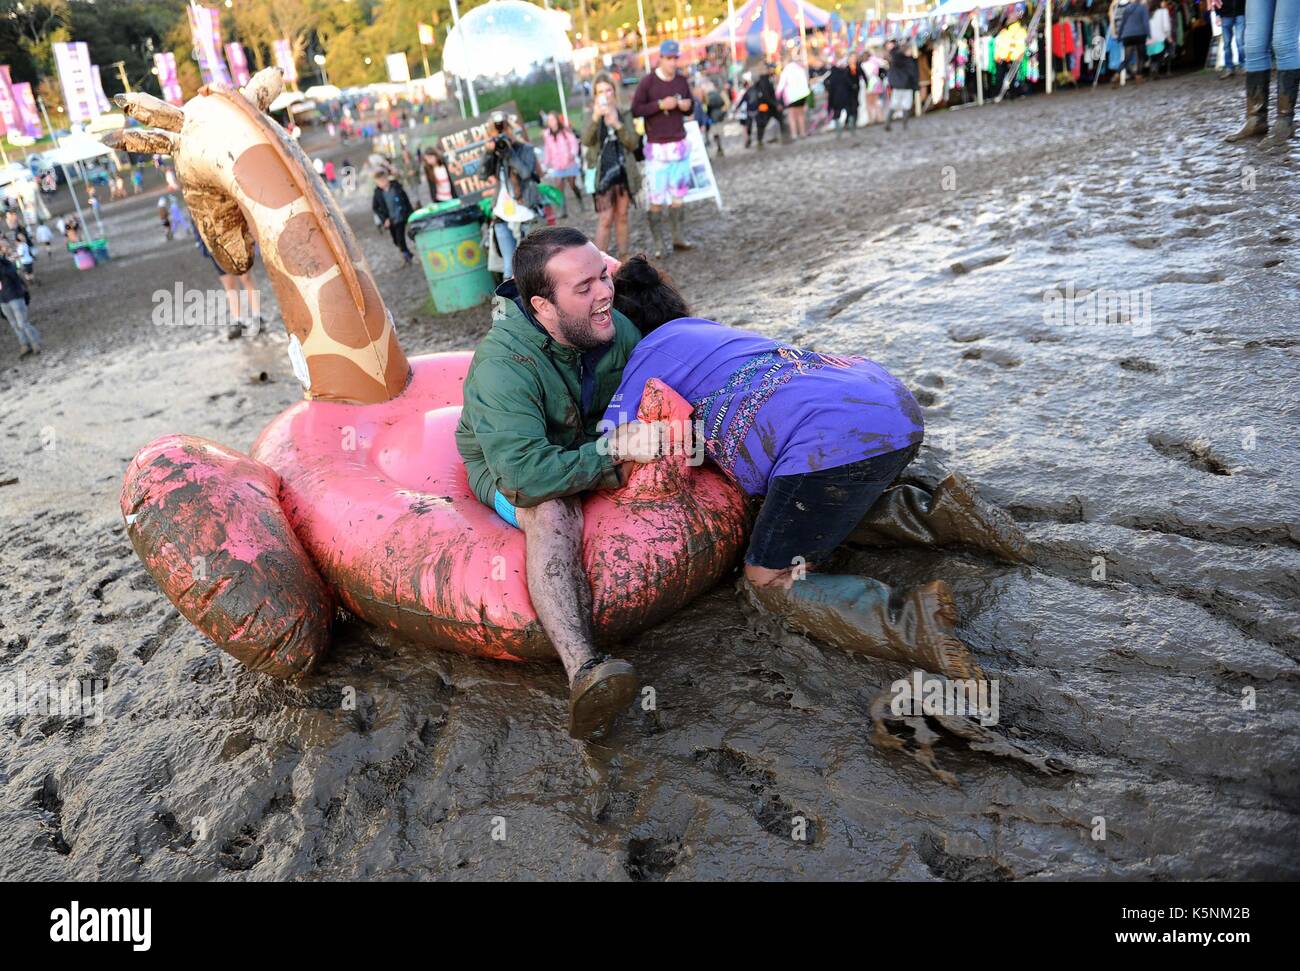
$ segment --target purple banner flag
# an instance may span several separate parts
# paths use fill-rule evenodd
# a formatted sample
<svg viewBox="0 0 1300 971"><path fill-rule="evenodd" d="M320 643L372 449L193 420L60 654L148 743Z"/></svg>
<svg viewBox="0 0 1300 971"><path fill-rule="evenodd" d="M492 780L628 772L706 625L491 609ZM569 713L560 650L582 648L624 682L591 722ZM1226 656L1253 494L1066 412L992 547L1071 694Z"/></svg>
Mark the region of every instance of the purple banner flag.
<svg viewBox="0 0 1300 971"><path fill-rule="evenodd" d="M226 57L234 83L242 87L250 81L250 74L246 54L240 43L231 41L225 45Z"/></svg>
<svg viewBox="0 0 1300 971"><path fill-rule="evenodd" d="M177 73L177 69L174 52L168 52L154 54L155 69L163 99L175 105L183 104L183 96Z"/></svg>
<svg viewBox="0 0 1300 971"><path fill-rule="evenodd" d="M24 133L34 138L41 138L44 132L34 94L30 82L21 82L13 86L18 106Z"/></svg>
<svg viewBox="0 0 1300 971"><path fill-rule="evenodd" d="M291 44L288 39L280 39L273 42L273 46L276 65L282 69L285 83L296 82L298 77Z"/></svg>
<svg viewBox="0 0 1300 971"><path fill-rule="evenodd" d="M67 118L71 122L86 122L98 116L99 112L91 75L88 49L84 42L53 42L53 48L57 69L62 87Z"/></svg>
<svg viewBox="0 0 1300 971"><path fill-rule="evenodd" d="M220 15L218 10L191 4L188 11L195 52L198 58L201 76L205 84L230 84L230 78L221 53L220 30Z"/></svg>

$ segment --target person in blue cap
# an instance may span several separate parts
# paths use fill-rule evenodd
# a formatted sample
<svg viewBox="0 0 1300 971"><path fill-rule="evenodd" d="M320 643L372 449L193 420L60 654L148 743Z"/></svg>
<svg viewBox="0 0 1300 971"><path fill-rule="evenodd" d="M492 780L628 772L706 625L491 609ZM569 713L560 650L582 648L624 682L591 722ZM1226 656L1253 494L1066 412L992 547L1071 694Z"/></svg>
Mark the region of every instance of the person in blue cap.
<svg viewBox="0 0 1300 971"><path fill-rule="evenodd" d="M667 206L673 250L684 251L694 248L683 236L683 202L691 182L690 153L684 125L693 110L693 99L687 78L678 71L680 45L670 38L660 44L657 67L639 82L632 100L631 111L633 115L644 119L646 140L645 151L648 220L655 243L655 258L661 257L669 251L664 239L662 209Z"/></svg>

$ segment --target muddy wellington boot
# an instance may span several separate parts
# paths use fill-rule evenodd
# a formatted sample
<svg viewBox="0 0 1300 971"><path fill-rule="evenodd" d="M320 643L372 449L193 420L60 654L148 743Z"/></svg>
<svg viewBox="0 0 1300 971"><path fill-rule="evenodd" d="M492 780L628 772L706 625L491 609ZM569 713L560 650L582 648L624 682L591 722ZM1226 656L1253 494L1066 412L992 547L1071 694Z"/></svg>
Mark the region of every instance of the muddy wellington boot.
<svg viewBox="0 0 1300 971"><path fill-rule="evenodd" d="M569 735L576 739L585 740L608 729L618 715L632 703L639 689L639 680L632 665L626 661L607 656L593 657L580 667L571 685Z"/></svg>
<svg viewBox="0 0 1300 971"><path fill-rule="evenodd" d="M1300 69L1278 70L1277 118L1272 131L1261 144L1267 148L1282 148L1289 144L1295 133L1295 115L1297 92L1300 87Z"/></svg>
<svg viewBox="0 0 1300 971"><path fill-rule="evenodd" d="M1224 139L1230 143L1265 135L1268 131L1268 105L1270 82L1270 71L1246 71L1246 121L1242 128Z"/></svg>
<svg viewBox="0 0 1300 971"><path fill-rule="evenodd" d="M1034 553L1025 535L1007 514L981 499L972 483L960 473L950 473L930 492L918 486L902 485L887 489L873 505L848 539L859 544L873 546L895 545L900 543L932 546L962 544L991 552L1011 562L1033 563Z"/></svg>
<svg viewBox="0 0 1300 971"><path fill-rule="evenodd" d="M689 251L695 249L694 245L685 239L683 227L684 219L684 206L675 206L670 208L669 215L674 251Z"/></svg>
<svg viewBox="0 0 1300 971"><path fill-rule="evenodd" d="M661 259L669 249L665 243L663 227L663 211L648 210L647 219L654 242L655 247L652 258Z"/></svg>
<svg viewBox="0 0 1300 971"><path fill-rule="evenodd" d="M934 580L898 598L886 584L866 577L813 573L793 582L789 591L779 586L756 587L743 578L737 587L753 607L778 617L787 627L841 650L906 664L955 679L985 678L971 651L954 635L957 613L948 584Z"/></svg>

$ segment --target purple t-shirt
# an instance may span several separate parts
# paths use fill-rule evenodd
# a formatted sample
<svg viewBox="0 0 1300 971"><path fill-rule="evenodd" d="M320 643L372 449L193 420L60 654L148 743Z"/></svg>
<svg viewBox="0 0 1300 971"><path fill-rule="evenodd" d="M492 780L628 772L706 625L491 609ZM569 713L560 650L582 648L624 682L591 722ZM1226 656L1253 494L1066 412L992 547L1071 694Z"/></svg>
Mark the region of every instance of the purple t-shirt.
<svg viewBox="0 0 1300 971"><path fill-rule="evenodd" d="M863 357L842 357L801 350L764 337L699 318L682 318L663 325L637 343L604 417L612 426L635 419L647 379L658 378L693 404L695 420L703 422L706 453L750 495L766 495L772 477L805 473L849 464L917 444L923 439L923 420L918 404L903 384L879 365Z"/></svg>

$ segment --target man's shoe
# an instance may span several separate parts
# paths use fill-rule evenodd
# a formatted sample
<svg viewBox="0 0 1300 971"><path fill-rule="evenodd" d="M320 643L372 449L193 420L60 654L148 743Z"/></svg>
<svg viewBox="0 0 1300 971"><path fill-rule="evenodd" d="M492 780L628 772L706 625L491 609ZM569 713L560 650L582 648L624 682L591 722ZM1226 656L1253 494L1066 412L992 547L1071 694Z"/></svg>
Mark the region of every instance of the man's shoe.
<svg viewBox="0 0 1300 971"><path fill-rule="evenodd" d="M632 665L624 660L605 656L591 659L580 668L571 684L569 736L584 741L608 730L618 715L632 703L639 688L639 680Z"/></svg>
<svg viewBox="0 0 1300 971"><path fill-rule="evenodd" d="M242 320L234 320L228 327L226 335L228 340L232 340L239 339L244 334L244 325Z"/></svg>
<svg viewBox="0 0 1300 971"><path fill-rule="evenodd" d="M27 344L22 345L18 356L21 358L29 355L33 353L33 349Z"/></svg>

